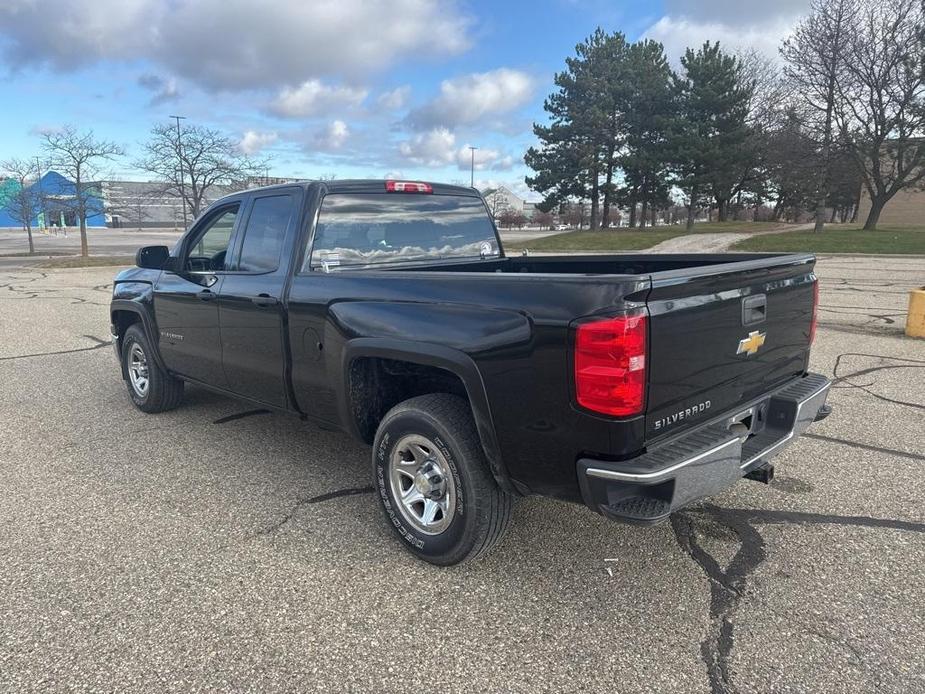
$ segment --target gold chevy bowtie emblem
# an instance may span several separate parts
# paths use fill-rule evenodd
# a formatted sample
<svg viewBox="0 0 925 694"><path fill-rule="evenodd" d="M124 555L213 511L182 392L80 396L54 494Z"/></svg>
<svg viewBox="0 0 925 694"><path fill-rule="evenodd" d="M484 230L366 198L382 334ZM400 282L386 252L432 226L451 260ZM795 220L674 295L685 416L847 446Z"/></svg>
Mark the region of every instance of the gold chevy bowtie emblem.
<svg viewBox="0 0 925 694"><path fill-rule="evenodd" d="M766 334L758 331L753 331L749 333L747 337L739 341L738 348L736 354L740 354L745 353L749 355L755 354L758 350L765 342Z"/></svg>

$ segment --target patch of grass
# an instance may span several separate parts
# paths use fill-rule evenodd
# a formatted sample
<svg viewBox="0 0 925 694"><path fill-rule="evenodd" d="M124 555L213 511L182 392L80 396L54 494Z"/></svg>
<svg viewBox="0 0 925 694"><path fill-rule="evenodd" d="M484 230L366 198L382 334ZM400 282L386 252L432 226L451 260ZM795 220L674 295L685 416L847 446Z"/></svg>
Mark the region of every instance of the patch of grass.
<svg viewBox="0 0 925 694"><path fill-rule="evenodd" d="M518 250L526 248L532 251L614 251L646 249L668 239L681 235L682 232L657 228L650 231L612 230L600 231L582 231L568 232L526 241L508 242L503 245L509 250Z"/></svg>
<svg viewBox="0 0 925 694"><path fill-rule="evenodd" d="M746 233L763 232L777 230L784 231L796 225L790 225L779 222L758 222L730 221L728 222L710 222L696 223L693 228L692 233ZM680 228L684 229L683 223Z"/></svg>
<svg viewBox="0 0 925 694"><path fill-rule="evenodd" d="M519 250L526 248L533 251L610 251L643 250L669 239L688 234L684 224L679 225L648 227L644 229L612 229L597 231L571 231L527 241L509 241L504 244L506 249ZM692 233L696 234L713 233L751 233L759 231L785 230L788 226L771 222L706 222L695 224Z"/></svg>
<svg viewBox="0 0 925 694"><path fill-rule="evenodd" d="M126 256L90 256L86 257L78 256L71 256L56 258L52 258L37 264L33 267L46 268L77 268L111 266L133 266L135 261L135 256L124 255Z"/></svg>
<svg viewBox="0 0 925 694"><path fill-rule="evenodd" d="M856 226L827 226L825 230L819 234L806 230L756 236L741 241L733 245L733 250L746 251L768 251L834 253L879 254L925 254L925 228L882 227L874 231L866 231Z"/></svg>
<svg viewBox="0 0 925 694"><path fill-rule="evenodd" d="M34 257L57 256L70 256L73 254L65 251L57 252L59 251L37 251L34 253L30 253L27 251L19 252L0 254L0 258L17 257Z"/></svg>

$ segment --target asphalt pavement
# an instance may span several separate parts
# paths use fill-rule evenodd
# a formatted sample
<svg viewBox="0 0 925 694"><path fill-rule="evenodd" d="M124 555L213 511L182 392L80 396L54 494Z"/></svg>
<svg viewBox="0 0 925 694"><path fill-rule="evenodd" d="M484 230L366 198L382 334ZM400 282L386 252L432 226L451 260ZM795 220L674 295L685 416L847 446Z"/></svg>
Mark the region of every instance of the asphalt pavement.
<svg viewBox="0 0 925 694"><path fill-rule="evenodd" d="M925 495L925 425L925 343L902 336L907 291L924 283L922 258L830 257L818 262L823 299L812 367L836 378L830 399L834 412L776 460L778 478L769 486L746 481L656 527L642 528L611 523L581 507L531 497L516 504L513 529L487 559L460 567L440 570L411 558L392 537L371 494L370 450L347 438L192 387L176 411L148 416L131 407L109 342L107 308L114 269L0 271L0 691L406 691L831 692L925 692Z"/></svg>
<svg viewBox="0 0 925 694"><path fill-rule="evenodd" d="M11 270L18 267L33 266L53 256L68 255L76 255L80 253L80 234L77 228L60 229L56 231L33 231L33 239L36 255L29 257L23 257L29 250L26 232L20 229L0 228L0 271ZM89 252L94 255L125 256L133 255L139 247L147 245L163 245L172 246L180 236L181 231L172 229L125 229L89 228L87 232Z"/></svg>

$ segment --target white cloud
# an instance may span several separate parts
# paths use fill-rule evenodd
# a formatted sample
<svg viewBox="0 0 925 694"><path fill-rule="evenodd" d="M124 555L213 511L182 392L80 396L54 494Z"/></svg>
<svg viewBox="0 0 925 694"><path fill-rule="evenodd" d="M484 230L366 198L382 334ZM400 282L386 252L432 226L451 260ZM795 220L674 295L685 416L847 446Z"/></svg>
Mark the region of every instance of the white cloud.
<svg viewBox="0 0 925 694"><path fill-rule="evenodd" d="M37 124L30 127L29 132L28 130L29 135L39 137L51 134L56 134L62 132L65 127L61 125L47 124Z"/></svg>
<svg viewBox="0 0 925 694"><path fill-rule="evenodd" d="M696 50L707 41L717 41L730 52L754 50L777 61L782 40L789 35L800 18L809 8L809 0L781 0L777 2L762 0L668 0L665 6L666 14L644 31L644 37L662 42L669 57L677 62L688 47Z"/></svg>
<svg viewBox="0 0 925 694"><path fill-rule="evenodd" d="M400 143L399 150L402 156L417 164L428 166L444 166L452 163L455 155L455 135L446 128L436 128L427 132L414 135L411 140Z"/></svg>
<svg viewBox="0 0 925 694"><path fill-rule="evenodd" d="M720 23L700 23L684 18L677 19L666 16L659 20L646 31L645 37L661 42L669 56L677 61L689 46L695 50L702 46L706 40L720 43L727 51L734 52L749 49L753 49L776 60L781 42L792 30L795 20L779 20L767 24L751 26L731 26Z"/></svg>
<svg viewBox="0 0 925 694"><path fill-rule="evenodd" d="M358 106L365 98L368 90L352 87L327 85L316 79L310 79L295 88L286 87L270 105L270 111L276 115L290 118L305 117L324 114L336 109Z"/></svg>
<svg viewBox="0 0 925 694"><path fill-rule="evenodd" d="M793 17L807 11L810 5L810 0L775 0L771 3L767 0L665 0L664 5L665 15L671 17L685 17L703 23L721 23L727 25L753 25L780 17Z"/></svg>
<svg viewBox="0 0 925 694"><path fill-rule="evenodd" d="M468 171L472 164L474 154L475 170L509 170L513 165L513 157L492 148L477 148L473 153L468 143L458 146L455 134L446 128L438 127L425 132L416 134L409 140L400 143L399 152L405 158L416 164L432 167L448 166L455 165L459 170Z"/></svg>
<svg viewBox="0 0 925 694"><path fill-rule="evenodd" d="M350 132L346 123L341 120L334 120L322 131L316 135L315 142L319 148L327 150L333 150L340 149L346 142L350 136Z"/></svg>
<svg viewBox="0 0 925 694"><path fill-rule="evenodd" d="M447 127L463 124L473 124L489 116L509 112L525 104L532 97L534 85L532 78L523 72L507 68L500 68L489 72L475 73L441 82L439 95L429 103L409 114L409 121L420 127L442 126Z"/></svg>
<svg viewBox="0 0 925 694"><path fill-rule="evenodd" d="M166 78L156 74L150 73L139 75L138 81L139 86L153 93L149 105L157 105L178 99L180 95L176 80L173 78Z"/></svg>
<svg viewBox="0 0 925 694"><path fill-rule="evenodd" d="M455 156L457 167L461 170L470 170L473 160L474 154L474 168L479 171L490 169L499 171L511 169L513 165L513 157L509 155L503 155L499 150L488 148L477 148L473 153L469 148L468 142L458 149Z"/></svg>
<svg viewBox="0 0 925 694"><path fill-rule="evenodd" d="M406 103L411 93L411 88L408 84L383 93L378 97L377 102L382 108L393 111L401 109Z"/></svg>
<svg viewBox="0 0 925 694"><path fill-rule="evenodd" d="M492 169L498 171L507 171L513 168L514 164L514 158L510 155L498 157L498 159L492 163Z"/></svg>
<svg viewBox="0 0 925 694"><path fill-rule="evenodd" d="M63 72L105 60L148 60L183 78L209 89L235 90L297 84L311 78L335 77L354 82L405 59L458 54L469 47L470 20L453 5L437 0L330 0L323 2L280 0L271 9L255 7L253 0L200 0L185 2L165 2L161 0L95 0L86 3L69 0L4 0L0 5L0 55L9 66L48 65Z"/></svg>
<svg viewBox="0 0 925 694"><path fill-rule="evenodd" d="M260 132L252 130L248 130L244 134L238 144L238 148L246 155L251 155L257 153L266 147L271 145L278 140L278 134L275 132Z"/></svg>

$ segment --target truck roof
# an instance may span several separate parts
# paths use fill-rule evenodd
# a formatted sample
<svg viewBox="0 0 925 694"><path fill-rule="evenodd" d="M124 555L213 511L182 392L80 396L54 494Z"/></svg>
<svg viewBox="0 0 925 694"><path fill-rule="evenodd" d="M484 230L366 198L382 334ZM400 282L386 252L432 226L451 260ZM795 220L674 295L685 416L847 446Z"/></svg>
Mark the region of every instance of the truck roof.
<svg viewBox="0 0 925 694"><path fill-rule="evenodd" d="M271 190L289 188L296 186L306 189L323 186L326 193L385 193L386 179L348 179L336 180L325 181L302 181L250 188L224 197L219 200L246 192ZM427 181L412 181L416 183L425 183L431 187L434 194L453 195L480 197L480 192L476 189L468 187Z"/></svg>

